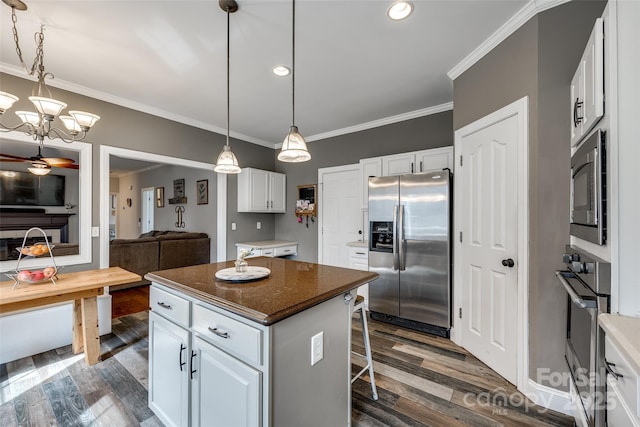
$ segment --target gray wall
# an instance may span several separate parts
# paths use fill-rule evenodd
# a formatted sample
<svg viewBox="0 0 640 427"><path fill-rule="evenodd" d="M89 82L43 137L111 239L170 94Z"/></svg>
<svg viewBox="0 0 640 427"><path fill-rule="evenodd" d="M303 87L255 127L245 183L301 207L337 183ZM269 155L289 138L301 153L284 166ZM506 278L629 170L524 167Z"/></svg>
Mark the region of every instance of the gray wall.
<svg viewBox="0 0 640 427"><path fill-rule="evenodd" d="M92 225L99 225L99 158L100 144L197 161L214 163L225 142L225 136L147 114L102 101L52 87L53 96L63 100L73 109L93 112L101 116L101 120L92 128L87 139L93 145L92 184L93 201L92 214ZM243 167L252 166L274 170L274 150L238 140L232 139L231 144ZM32 109L28 98L35 83L31 81L0 72L0 89L18 95L20 99L11 110ZM79 271L99 267L99 238L92 238L92 263L82 265L65 267L65 271ZM230 178L228 215L230 223L236 218L235 207L235 178ZM273 238L274 228L267 218L262 222L268 226L263 231ZM234 235L230 233L228 243L232 247ZM240 236L240 240L247 240L244 236ZM238 221L246 221L243 216Z"/></svg>
<svg viewBox="0 0 640 427"><path fill-rule="evenodd" d="M318 231L317 223L309 222L308 228L296 221L295 212L295 202L298 198L297 186L317 183L319 168L353 164L358 164L359 159L453 145L452 119L453 115L452 110L431 115L354 133L308 143L308 147L313 159L301 164L276 162L276 171L287 174L287 213L275 215L275 235L278 239L298 241L299 245L297 259L317 263ZM359 181L353 185L360 185Z"/></svg>
<svg viewBox="0 0 640 427"><path fill-rule="evenodd" d="M529 96L529 201L530 205L529 278L529 361L530 377L538 382L537 368L548 368L556 372L566 372L564 358L564 336L566 320L566 295L557 284L553 272L562 267L561 258L565 244L569 242L568 216L570 147L569 132L569 85L596 18L602 15L605 1L574 1L546 11L533 18L481 60L454 81L454 129L458 129L524 96Z"/></svg>

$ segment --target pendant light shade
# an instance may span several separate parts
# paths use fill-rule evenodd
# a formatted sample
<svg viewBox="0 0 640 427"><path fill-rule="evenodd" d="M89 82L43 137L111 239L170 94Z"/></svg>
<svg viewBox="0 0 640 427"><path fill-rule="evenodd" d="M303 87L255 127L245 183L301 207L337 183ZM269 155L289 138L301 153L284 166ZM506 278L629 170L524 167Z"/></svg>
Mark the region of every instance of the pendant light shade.
<svg viewBox="0 0 640 427"><path fill-rule="evenodd" d="M291 126L288 133L284 139L282 149L278 156L278 160L285 162L304 162L310 160L311 156L307 148L304 138L299 132L297 126Z"/></svg>
<svg viewBox="0 0 640 427"><path fill-rule="evenodd" d="M310 160L311 156L307 148L306 142L295 124L295 0L292 0L292 66L291 70L292 82L292 124L283 142L281 151L278 155L278 160L285 162L304 162Z"/></svg>
<svg viewBox="0 0 640 427"><path fill-rule="evenodd" d="M214 171L220 173L231 174L240 173L241 169L239 166L238 161L236 157L232 151L229 145L224 145L223 150L218 157Z"/></svg>
<svg viewBox="0 0 640 427"><path fill-rule="evenodd" d="M226 12L227 16L227 100L227 128L226 143L218 157L214 171L218 173L231 174L237 174L241 172L237 158L231 150L229 143L230 113L230 42L229 29L230 13L237 12L238 6L235 0L219 0L219 5L222 10Z"/></svg>

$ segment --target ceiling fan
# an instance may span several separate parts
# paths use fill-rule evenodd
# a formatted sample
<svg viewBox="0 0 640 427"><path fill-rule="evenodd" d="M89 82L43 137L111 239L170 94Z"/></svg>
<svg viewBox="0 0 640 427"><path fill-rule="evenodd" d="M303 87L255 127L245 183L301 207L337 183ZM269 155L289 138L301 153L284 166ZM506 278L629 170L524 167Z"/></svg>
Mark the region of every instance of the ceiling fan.
<svg viewBox="0 0 640 427"><path fill-rule="evenodd" d="M0 153L0 162L27 162L32 164L32 167L27 169L32 173L36 175L45 175L49 173L52 167L72 169L79 169L79 165L72 159L55 157L44 157L41 153L41 147L38 147L38 153L36 156L28 157L23 157L7 154Z"/></svg>

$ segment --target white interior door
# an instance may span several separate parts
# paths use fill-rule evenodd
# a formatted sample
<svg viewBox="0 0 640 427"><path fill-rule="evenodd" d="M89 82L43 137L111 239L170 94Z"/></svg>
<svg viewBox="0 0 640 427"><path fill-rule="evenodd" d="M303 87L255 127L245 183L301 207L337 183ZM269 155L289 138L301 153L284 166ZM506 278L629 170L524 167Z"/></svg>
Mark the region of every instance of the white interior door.
<svg viewBox="0 0 640 427"><path fill-rule="evenodd" d="M510 382L517 384L518 374L518 327L519 323L518 242L518 145L521 138L520 121L518 115L509 115L466 134L460 139L462 166L456 169L462 184L458 207L460 213L459 229L462 233L461 254L461 321L462 345L477 357Z"/></svg>
<svg viewBox="0 0 640 427"><path fill-rule="evenodd" d="M319 246L318 263L349 268L349 257L347 243L359 240L361 236L358 231L363 231L360 195L361 190L359 164L319 169L319 213L318 217L319 223Z"/></svg>
<svg viewBox="0 0 640 427"><path fill-rule="evenodd" d="M153 230L154 226L154 218L155 196L155 189L152 187L142 189L142 204L141 233L145 233Z"/></svg>

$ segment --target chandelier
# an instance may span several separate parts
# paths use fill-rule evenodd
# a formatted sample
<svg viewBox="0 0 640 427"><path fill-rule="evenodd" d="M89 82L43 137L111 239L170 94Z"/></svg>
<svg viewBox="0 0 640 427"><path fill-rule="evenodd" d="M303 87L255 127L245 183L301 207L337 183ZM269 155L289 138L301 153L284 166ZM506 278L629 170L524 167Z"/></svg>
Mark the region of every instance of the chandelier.
<svg viewBox="0 0 640 427"><path fill-rule="evenodd" d="M40 31L34 34L37 45L34 62L30 69L26 65L23 59L16 26L17 20L16 9L23 11L28 8L21 0L1 0L12 8L13 35L18 57L23 67L29 76L37 75L38 82L32 91L32 95L28 98L36 108L37 112L29 111L16 111L15 114L23 121L16 126L9 126L0 122L0 132L20 131L32 137L42 145L45 137L52 140L58 138L66 142L80 141L84 139L87 133L100 117L92 113L81 111L69 111L67 115L60 115L67 106L66 103L53 99L51 92L45 83L46 78L54 78L53 74L45 70L44 63L44 25L40 26ZM19 98L12 94L0 91L0 115L4 114ZM66 132L53 126L52 123L57 116L66 127Z"/></svg>

